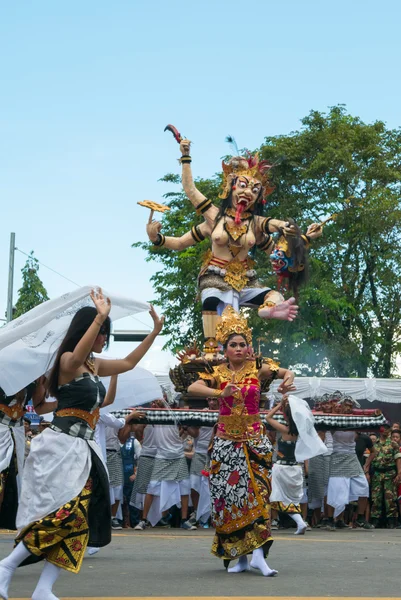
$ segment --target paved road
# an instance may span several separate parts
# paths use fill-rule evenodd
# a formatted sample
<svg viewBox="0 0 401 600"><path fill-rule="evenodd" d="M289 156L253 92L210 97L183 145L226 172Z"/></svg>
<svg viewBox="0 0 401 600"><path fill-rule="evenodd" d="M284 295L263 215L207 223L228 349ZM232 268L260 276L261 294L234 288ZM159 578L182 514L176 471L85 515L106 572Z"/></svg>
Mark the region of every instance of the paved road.
<svg viewBox="0 0 401 600"><path fill-rule="evenodd" d="M144 599L161 597L165 600L179 597L188 598L208 597L214 600L226 597L249 598L279 597L279 600L314 597L353 598L401 598L401 530L388 531L382 530L370 531L350 530L334 532L315 530L302 537L294 537L292 531L275 532L275 541L268 560L269 565L280 570L276 578L264 578L258 572L227 574L221 561L210 555L212 530L189 532L174 529L166 530L153 529L142 532L127 530L113 535L113 543L93 557L86 558L80 575L63 573L53 590L63 599L89 598L93 600ZM10 591L10 599L28 600L41 570L40 564L18 570ZM0 537L0 559L12 549L12 535L3 533Z"/></svg>

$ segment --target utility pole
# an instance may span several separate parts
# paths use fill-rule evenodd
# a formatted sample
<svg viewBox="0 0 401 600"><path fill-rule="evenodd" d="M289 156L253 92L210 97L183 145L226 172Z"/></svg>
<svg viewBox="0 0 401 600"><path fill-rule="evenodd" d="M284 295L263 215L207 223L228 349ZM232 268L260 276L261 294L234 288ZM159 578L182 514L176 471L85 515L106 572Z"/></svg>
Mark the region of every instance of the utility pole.
<svg viewBox="0 0 401 600"><path fill-rule="evenodd" d="M11 322L13 315L13 295L14 273L14 267L15 245L15 233L10 233L10 242L9 265L8 287L7 306L7 322Z"/></svg>

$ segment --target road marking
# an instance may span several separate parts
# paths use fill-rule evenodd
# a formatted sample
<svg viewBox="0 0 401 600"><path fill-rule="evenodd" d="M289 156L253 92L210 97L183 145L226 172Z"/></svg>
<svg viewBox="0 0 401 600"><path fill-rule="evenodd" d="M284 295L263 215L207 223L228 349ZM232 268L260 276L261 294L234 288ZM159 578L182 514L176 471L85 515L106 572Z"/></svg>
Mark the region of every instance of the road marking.
<svg viewBox="0 0 401 600"><path fill-rule="evenodd" d="M139 539L142 535L142 539L150 538L162 540L181 539L187 540L196 539L196 540L203 539L210 540L212 536L206 535L194 535L189 533L181 535L149 533L150 532L132 533L113 533L112 537L126 537L134 539ZM273 538L275 542L311 543L331 543L354 544L366 544L367 539L345 539L323 538L301 537L293 537L289 535L278 536ZM385 540L374 540L374 545L381 544L401 545L401 540L400 536L397 536L398 540L387 539ZM0 531L0 537L15 537L16 532L4 531Z"/></svg>
<svg viewBox="0 0 401 600"><path fill-rule="evenodd" d="M233 598L236 600L266 600L266 596L197 596L183 597L179 596L169 597L158 597L154 596L148 597L84 597L80 596L81 599L86 598L89 600L177 600L178 597L181 600L232 600ZM330 600L401 600L401 598L389 597L356 597L330 596ZM269 600L309 600L311 597L314 600L327 600L327 596L323 597L317 596L309 596L305 597L299 596L268 596ZM62 597L61 600L77 600L78 597ZM15 598L14 600L30 600L27 598Z"/></svg>

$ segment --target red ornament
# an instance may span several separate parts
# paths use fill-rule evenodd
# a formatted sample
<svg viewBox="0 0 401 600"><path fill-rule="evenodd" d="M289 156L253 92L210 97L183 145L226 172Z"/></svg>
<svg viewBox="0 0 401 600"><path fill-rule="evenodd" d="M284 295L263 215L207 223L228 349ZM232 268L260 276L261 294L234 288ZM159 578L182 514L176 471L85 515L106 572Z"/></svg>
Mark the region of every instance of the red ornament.
<svg viewBox="0 0 401 600"><path fill-rule="evenodd" d="M234 186L233 184L232 189L235 190L236 188L235 184Z"/></svg>

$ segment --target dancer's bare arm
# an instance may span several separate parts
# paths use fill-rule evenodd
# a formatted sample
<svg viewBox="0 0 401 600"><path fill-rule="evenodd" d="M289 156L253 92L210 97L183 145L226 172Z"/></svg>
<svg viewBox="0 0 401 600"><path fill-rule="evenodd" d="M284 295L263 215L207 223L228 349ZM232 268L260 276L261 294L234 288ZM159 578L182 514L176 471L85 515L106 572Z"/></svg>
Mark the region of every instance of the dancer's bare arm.
<svg viewBox="0 0 401 600"><path fill-rule="evenodd" d="M159 317L156 312L153 306L151 306L150 314L154 322L154 329L137 348L123 359L113 360L107 360L96 358L97 371L98 375L102 377L116 375L126 372L133 369L145 355L162 329L164 321L164 317Z"/></svg>
<svg viewBox="0 0 401 600"><path fill-rule="evenodd" d="M288 434L289 430L288 426L286 426L278 422L274 417L278 411L282 409L283 402L278 403L274 408L272 408L266 416L266 422L271 425L274 429L284 434Z"/></svg>
<svg viewBox="0 0 401 600"><path fill-rule="evenodd" d="M32 400L35 412L39 415L50 413L55 411L58 405L58 401L46 402L47 393L46 382L46 377L42 376L35 382L36 384L35 389L32 395Z"/></svg>
<svg viewBox="0 0 401 600"><path fill-rule="evenodd" d="M117 387L117 380L118 376L116 375L111 377L109 387L106 394L105 398L101 406L103 408L113 403L115 399Z"/></svg>

